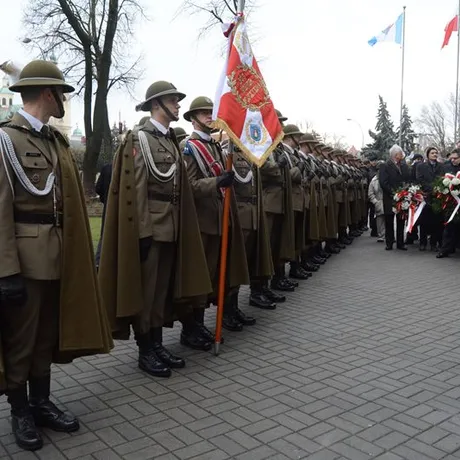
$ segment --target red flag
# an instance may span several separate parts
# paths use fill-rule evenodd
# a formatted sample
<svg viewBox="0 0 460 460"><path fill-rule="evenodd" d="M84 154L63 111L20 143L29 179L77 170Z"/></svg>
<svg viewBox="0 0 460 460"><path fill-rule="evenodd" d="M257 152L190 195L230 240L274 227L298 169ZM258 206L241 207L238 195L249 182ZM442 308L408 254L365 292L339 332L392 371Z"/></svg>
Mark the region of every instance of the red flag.
<svg viewBox="0 0 460 460"><path fill-rule="evenodd" d="M452 34L454 31L458 31L458 15L457 15L453 18L452 18L445 28L445 35L441 50L442 49L448 45Z"/></svg>
<svg viewBox="0 0 460 460"><path fill-rule="evenodd" d="M216 127L223 129L229 137L240 149L245 157L258 166L262 166L267 158L283 137L283 131L268 91L249 42L244 17L240 14L233 24L228 27L224 33L228 38L228 52L224 70L217 89L213 115Z"/></svg>

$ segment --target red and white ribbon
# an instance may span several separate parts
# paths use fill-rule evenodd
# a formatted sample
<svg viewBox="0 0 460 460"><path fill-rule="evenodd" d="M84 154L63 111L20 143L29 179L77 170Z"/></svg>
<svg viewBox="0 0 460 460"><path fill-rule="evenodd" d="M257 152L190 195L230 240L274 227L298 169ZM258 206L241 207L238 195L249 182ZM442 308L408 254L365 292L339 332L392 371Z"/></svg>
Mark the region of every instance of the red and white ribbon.
<svg viewBox="0 0 460 460"><path fill-rule="evenodd" d="M407 227L407 233L411 233L426 204L426 202L425 201L421 201L417 207L414 203L409 206L408 214Z"/></svg>

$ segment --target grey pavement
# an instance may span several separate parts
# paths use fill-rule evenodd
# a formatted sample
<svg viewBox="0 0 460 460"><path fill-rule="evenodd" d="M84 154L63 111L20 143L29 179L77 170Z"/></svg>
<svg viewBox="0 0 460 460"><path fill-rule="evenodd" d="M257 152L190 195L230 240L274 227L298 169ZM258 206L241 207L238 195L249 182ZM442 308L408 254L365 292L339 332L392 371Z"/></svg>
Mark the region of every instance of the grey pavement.
<svg viewBox="0 0 460 460"><path fill-rule="evenodd" d="M433 252L420 253L415 246L408 253L383 251L383 245L365 235L330 261L274 311L244 308L258 317L258 324L240 333L225 333L225 342L218 357L209 352L192 352L179 345L179 327L165 333L165 341L171 350L187 358L187 367L174 373L171 379L152 379L137 369L135 345L131 342L118 343L111 355L92 357L54 369L53 395L58 404L79 416L83 428L76 434L45 433L45 447L35 454L20 451L15 445L10 429L8 404L0 399L0 459L158 460L195 459L279 460L298 459L323 460L397 460L460 459L460 310L458 281L460 262L458 258L435 260ZM242 306L246 305L247 291L240 296ZM211 326L214 311L206 314Z"/></svg>

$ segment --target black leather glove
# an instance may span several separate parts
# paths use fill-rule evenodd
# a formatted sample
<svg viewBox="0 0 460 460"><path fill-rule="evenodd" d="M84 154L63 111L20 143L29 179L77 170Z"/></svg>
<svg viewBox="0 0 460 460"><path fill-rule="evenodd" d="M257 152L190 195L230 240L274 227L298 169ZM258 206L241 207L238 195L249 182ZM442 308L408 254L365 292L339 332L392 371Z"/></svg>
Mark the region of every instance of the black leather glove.
<svg viewBox="0 0 460 460"><path fill-rule="evenodd" d="M149 251L152 245L153 241L152 237L144 237L139 240L139 244L140 258L141 263L145 262L147 259Z"/></svg>
<svg viewBox="0 0 460 460"><path fill-rule="evenodd" d="M216 180L216 185L217 189L223 188L227 188L233 185L234 179L234 175L235 177L234 171L224 171L222 175L217 177Z"/></svg>
<svg viewBox="0 0 460 460"><path fill-rule="evenodd" d="M281 155L278 161L278 165L282 168L286 166L288 164L288 160L286 156L286 154L282 154L284 155Z"/></svg>
<svg viewBox="0 0 460 460"><path fill-rule="evenodd" d="M27 299L27 292L24 279L20 274L16 274L4 278L0 278L0 305L3 307L15 307L22 306L26 303Z"/></svg>

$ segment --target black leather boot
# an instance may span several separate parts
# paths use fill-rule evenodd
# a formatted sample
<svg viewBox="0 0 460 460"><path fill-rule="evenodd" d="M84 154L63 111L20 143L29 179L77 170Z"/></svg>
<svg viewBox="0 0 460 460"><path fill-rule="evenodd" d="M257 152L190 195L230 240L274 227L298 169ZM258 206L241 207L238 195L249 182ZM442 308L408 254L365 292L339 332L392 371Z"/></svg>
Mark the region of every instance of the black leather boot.
<svg viewBox="0 0 460 460"><path fill-rule="evenodd" d="M272 310L276 309L276 304L265 295L262 290L252 290L250 296L249 302L251 306L252 306L263 309Z"/></svg>
<svg viewBox="0 0 460 460"><path fill-rule="evenodd" d="M294 292L296 288L292 284L285 282L288 281L284 278L273 278L271 282L271 289L272 289L285 292Z"/></svg>
<svg viewBox="0 0 460 460"><path fill-rule="evenodd" d="M62 411L49 399L50 393L50 375L38 378L31 377L29 381L29 393L30 395L29 402L31 410L36 426L45 427L58 432L71 433L79 430L80 426L76 417L70 414L67 414Z"/></svg>
<svg viewBox="0 0 460 460"><path fill-rule="evenodd" d="M240 322L243 326L251 326L256 324L256 320L254 317L247 315L242 311L239 309L238 302L238 292L232 295L232 299L234 314L235 319Z"/></svg>
<svg viewBox="0 0 460 460"><path fill-rule="evenodd" d="M194 309L193 312L194 317L198 331L202 338L206 341L214 343L215 341L215 334L205 326L204 322L205 310L203 307L198 309ZM222 335L220 343L224 345L224 338ZM217 307L217 299L215 303Z"/></svg>
<svg viewBox="0 0 460 460"><path fill-rule="evenodd" d="M162 341L163 338L162 333L162 327L158 327L156 328L152 328L150 332L152 343L152 348L159 360L163 363L170 368L184 368L186 363L184 359L174 355L168 350L163 346Z"/></svg>
<svg viewBox="0 0 460 460"><path fill-rule="evenodd" d="M36 427L34 419L31 412L27 396L27 388L25 384L20 387L15 389L11 389L7 391L8 401L11 407L11 411L12 429L17 445L25 450L34 451L43 448L43 441L41 436Z"/></svg>
<svg viewBox="0 0 460 460"><path fill-rule="evenodd" d="M160 360L154 351L150 333L139 335L136 339L139 349L139 359L138 364L140 369L149 374L155 377L171 377L171 369L164 363Z"/></svg>
<svg viewBox="0 0 460 460"><path fill-rule="evenodd" d="M262 287L262 293L271 301L275 303L282 303L286 301L286 297L283 295L273 292L268 286L268 281L267 284L263 286Z"/></svg>
<svg viewBox="0 0 460 460"><path fill-rule="evenodd" d="M205 339L200 332L200 329L198 324L192 316L186 320L181 321L183 325L180 340L181 344L187 347L195 350L208 351L212 348L213 344L213 340Z"/></svg>
<svg viewBox="0 0 460 460"><path fill-rule="evenodd" d="M292 278L302 280L307 280L311 275L306 272L298 262L291 262L290 267L290 271L289 276Z"/></svg>
<svg viewBox="0 0 460 460"><path fill-rule="evenodd" d="M236 331L238 332L243 330L243 324L238 320L236 316L235 305L233 296L228 295L225 300L223 318L222 326L226 329L230 331Z"/></svg>

